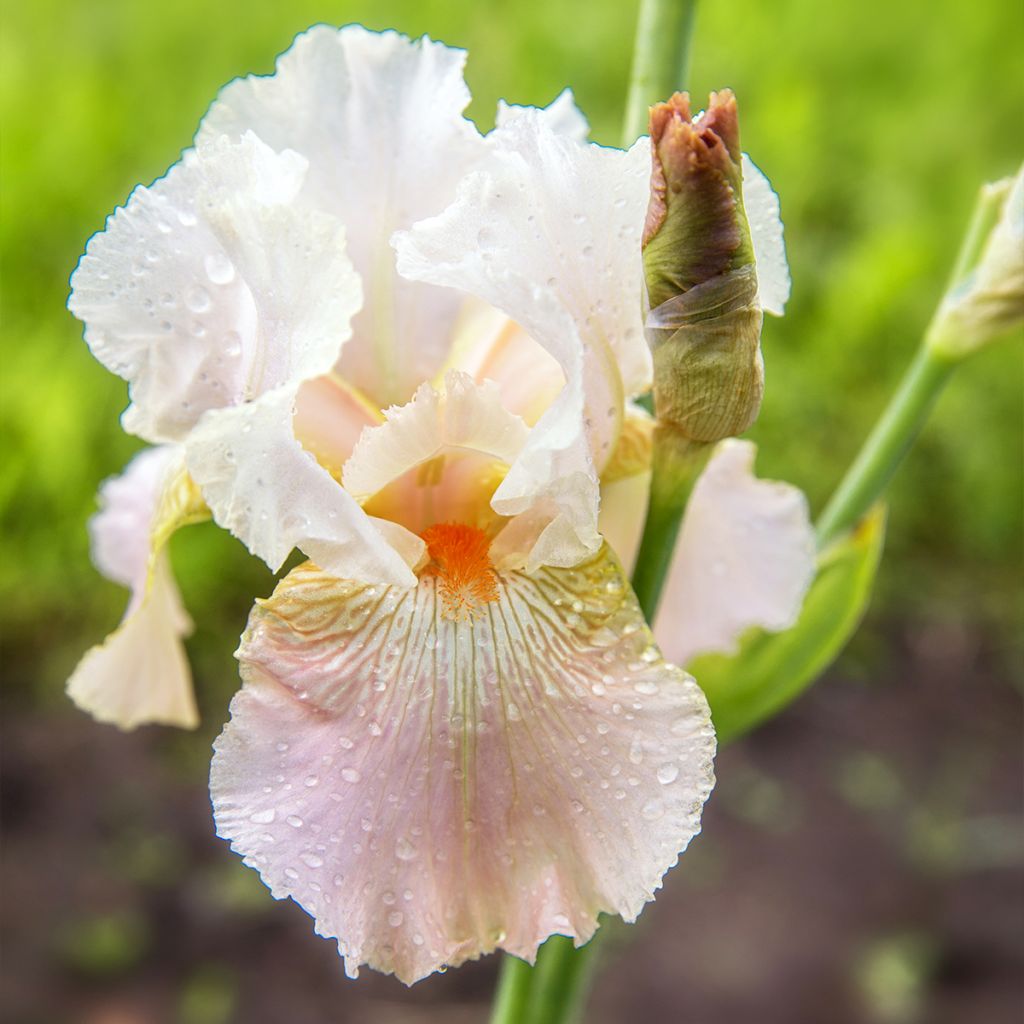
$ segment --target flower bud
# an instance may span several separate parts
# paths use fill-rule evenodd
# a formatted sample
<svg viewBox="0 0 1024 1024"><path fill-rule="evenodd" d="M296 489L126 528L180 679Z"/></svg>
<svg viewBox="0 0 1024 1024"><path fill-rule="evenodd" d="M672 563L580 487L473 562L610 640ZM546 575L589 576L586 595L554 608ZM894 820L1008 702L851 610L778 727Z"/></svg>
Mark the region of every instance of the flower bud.
<svg viewBox="0 0 1024 1024"><path fill-rule="evenodd" d="M953 359L963 358L1024 324L1024 165L1016 176L983 187L975 220L967 244L977 246L977 259L968 258L968 264L944 297L928 331L928 343L934 351Z"/></svg>
<svg viewBox="0 0 1024 1024"><path fill-rule="evenodd" d="M744 432L757 417L763 393L763 365L759 346L763 314L759 303L754 251L742 199L742 167L735 96L726 90L711 95L709 109L691 120L688 95L679 93L651 109L650 130L653 161L650 198L642 243L648 305L647 334L654 356L654 406L659 423L672 426L692 441L713 442Z"/></svg>

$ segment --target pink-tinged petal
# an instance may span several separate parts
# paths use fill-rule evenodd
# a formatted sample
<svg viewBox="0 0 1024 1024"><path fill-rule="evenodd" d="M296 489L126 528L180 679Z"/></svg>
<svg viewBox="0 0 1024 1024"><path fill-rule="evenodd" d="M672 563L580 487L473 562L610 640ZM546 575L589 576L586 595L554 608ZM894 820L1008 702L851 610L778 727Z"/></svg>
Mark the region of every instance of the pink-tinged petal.
<svg viewBox="0 0 1024 1024"><path fill-rule="evenodd" d="M132 604L120 626L101 644L90 649L79 663L67 684L67 693L77 706L102 722L114 724L125 730L152 723L194 728L199 720L194 698L191 674L182 641L191 631L191 623L181 604L180 596L165 553L157 555L149 585Z"/></svg>
<svg viewBox="0 0 1024 1024"><path fill-rule="evenodd" d="M742 161L744 209L746 213L754 251L758 286L758 300L764 311L777 316L782 316L791 291L791 281L785 249L779 199L766 177L744 153Z"/></svg>
<svg viewBox="0 0 1024 1024"><path fill-rule="evenodd" d="M198 137L203 140L224 134L235 140L251 129L276 150L294 149L310 161L303 198L343 220L348 231L349 253L364 283L367 303L354 322L354 335L341 354L337 370L382 406L407 401L421 381L432 378L444 360L449 332L461 299L455 292L403 280L396 275L388 240L392 232L443 209L453 198L457 182L483 152L483 140L462 113L471 98L461 75L466 54L425 38L414 42L393 32L376 34L354 25L338 30L320 25L299 36L291 48L278 59L274 76L241 78L224 89L205 118Z"/></svg>
<svg viewBox="0 0 1024 1024"><path fill-rule="evenodd" d="M143 450L134 457L121 475L110 478L102 484L99 494L100 509L89 521L92 560L97 569L107 578L133 590L133 604L138 604L145 587L151 554L154 521L166 481L183 467L183 450L178 446L169 445Z"/></svg>
<svg viewBox="0 0 1024 1024"><path fill-rule="evenodd" d="M401 553L397 552L340 484L294 436L295 389L287 387L266 393L254 401L228 409L210 410L194 430L186 445L188 469L201 489L216 522L241 540L249 550L277 571L296 546L326 569L344 578L409 586L416 580Z"/></svg>
<svg viewBox="0 0 1024 1024"><path fill-rule="evenodd" d="M295 383L331 369L362 299L359 281L344 253L344 233L339 221L295 202L305 176L306 162L294 153L275 153L250 133L234 144L220 138L200 145L151 188L139 187L91 241L73 277L69 309L86 323L85 338L97 359L128 381L132 401L124 417L125 429L153 441L181 441L205 411L246 400L285 383Z"/></svg>
<svg viewBox="0 0 1024 1024"><path fill-rule="evenodd" d="M655 634L667 657L683 665L700 652L734 653L740 634L754 625L775 632L794 625L815 570L815 542L805 496L790 484L756 479L753 470L756 448L751 442L730 439L721 443L695 485L688 504L655 623Z"/></svg>
<svg viewBox="0 0 1024 1024"><path fill-rule="evenodd" d="M437 578L425 573L414 590L367 587L334 579L308 564L293 571L253 613L239 653L244 686L232 702L232 719L216 743L210 784L219 834L260 873L276 898L291 897L314 917L317 934L335 938L350 974L364 963L409 982L499 948L530 960L550 933L563 933L585 943L603 911L634 920L699 827L700 810L713 784L714 739L707 703L691 678L662 659L617 563L606 550L573 569L496 575L493 599L459 621L446 617Z"/></svg>
<svg viewBox="0 0 1024 1024"><path fill-rule="evenodd" d="M294 423L294 431L302 446L316 457L318 461L334 475L340 477L341 468L349 457L364 428L379 424L383 418L379 410L346 382L334 374L315 378L303 384L297 393Z"/></svg>
<svg viewBox="0 0 1024 1024"><path fill-rule="evenodd" d="M492 381L497 387L502 405L522 418L529 426L533 426L556 399L565 384L565 377L557 360L527 334L523 328L497 309L473 297L467 297L454 327L446 367L467 373L479 382Z"/></svg>
<svg viewBox="0 0 1024 1024"><path fill-rule="evenodd" d="M561 92L551 104L541 109L525 106L508 104L503 100L499 100L496 120L496 127L501 128L506 126L518 117L535 112L538 117L555 133L580 142L586 141L589 131L589 125L586 118L576 105L571 89L567 88Z"/></svg>

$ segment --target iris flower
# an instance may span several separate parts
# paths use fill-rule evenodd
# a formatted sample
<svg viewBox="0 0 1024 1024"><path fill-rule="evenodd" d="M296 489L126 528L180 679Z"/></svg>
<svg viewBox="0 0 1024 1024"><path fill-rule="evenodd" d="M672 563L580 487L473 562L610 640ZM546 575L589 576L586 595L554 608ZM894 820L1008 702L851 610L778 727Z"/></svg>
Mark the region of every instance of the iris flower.
<svg viewBox="0 0 1024 1024"><path fill-rule="evenodd" d="M409 982L499 947L529 960L553 932L586 942L603 912L635 918L696 832L713 779L714 734L706 700L681 667L697 651L728 649L748 625L784 628L794 620L812 568L804 498L791 487L756 480L748 442L724 443L696 484L654 637L626 580L642 522L650 455L650 417L631 401L651 388L651 357L643 334L640 248L651 168L647 139L624 152L585 143L586 123L566 92L544 110L501 105L496 130L482 136L465 117L464 53L429 40L320 26L299 37L271 74L230 83L204 118L193 148L153 187L139 187L92 240L74 276L70 304L96 357L130 384L124 427L154 445L104 488L92 529L97 567L133 591L123 624L82 660L68 687L74 700L98 717L128 728L147 721L194 725L196 715L181 640L189 627L162 548L172 530L210 515L276 571L295 547L309 557L255 606L238 652L243 683L215 749L210 782L217 828L278 898L293 897L337 943L351 975L364 963ZM774 287L764 306L781 304L788 288L775 195L752 166L746 202Z"/></svg>

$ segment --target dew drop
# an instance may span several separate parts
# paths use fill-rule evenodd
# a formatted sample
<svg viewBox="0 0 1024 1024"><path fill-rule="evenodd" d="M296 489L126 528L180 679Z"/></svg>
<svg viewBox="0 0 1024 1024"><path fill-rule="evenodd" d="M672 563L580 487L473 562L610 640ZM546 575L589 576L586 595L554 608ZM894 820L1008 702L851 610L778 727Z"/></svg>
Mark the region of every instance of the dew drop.
<svg viewBox="0 0 1024 1024"><path fill-rule="evenodd" d="M287 866L284 870L284 873L286 877L292 880L297 880L299 876L297 871L295 869Z"/></svg>
<svg viewBox="0 0 1024 1024"><path fill-rule="evenodd" d="M643 747L641 737L637 734L633 739L628 754L628 758L631 763L635 765L641 764L643 760Z"/></svg>
<svg viewBox="0 0 1024 1024"><path fill-rule="evenodd" d="M351 783L355 783L360 781L361 776L358 770L348 767L342 769L341 775L344 780Z"/></svg>
<svg viewBox="0 0 1024 1024"><path fill-rule="evenodd" d="M664 813L664 808L660 800L652 799L645 803L641 809L641 815L647 820L653 821L662 817Z"/></svg>
<svg viewBox="0 0 1024 1024"><path fill-rule="evenodd" d="M251 814L249 820L255 824L270 824L275 820L276 814L274 810L269 808L264 810L258 811Z"/></svg>
<svg viewBox="0 0 1024 1024"><path fill-rule="evenodd" d="M403 861L410 861L416 858L418 854L416 847L406 838L401 837L397 840L395 849L396 857Z"/></svg>
<svg viewBox="0 0 1024 1024"><path fill-rule="evenodd" d="M670 763L666 763L659 768L657 772L657 777L659 782L664 785L670 784L676 780L679 774L678 766Z"/></svg>
<svg viewBox="0 0 1024 1024"><path fill-rule="evenodd" d="M388 923L393 927L398 927L404 922L404 914L400 911L396 910L388 913Z"/></svg>
<svg viewBox="0 0 1024 1024"><path fill-rule="evenodd" d="M189 309L197 313L202 313L209 309L211 305L211 298L209 292L204 288L200 286L193 286L186 290L185 297L185 302Z"/></svg>
<svg viewBox="0 0 1024 1024"><path fill-rule="evenodd" d="M322 867L324 862L322 857L312 852L305 852L300 855L300 859L308 866L311 868L317 868Z"/></svg>
<svg viewBox="0 0 1024 1024"><path fill-rule="evenodd" d="M304 823L302 818L296 815L289 815L286 820L290 826L297 829L302 827Z"/></svg>
<svg viewBox="0 0 1024 1024"><path fill-rule="evenodd" d="M235 268L229 259L221 253L207 254L204 260L204 266L208 277L211 282L218 285L224 285L230 283L235 275Z"/></svg>

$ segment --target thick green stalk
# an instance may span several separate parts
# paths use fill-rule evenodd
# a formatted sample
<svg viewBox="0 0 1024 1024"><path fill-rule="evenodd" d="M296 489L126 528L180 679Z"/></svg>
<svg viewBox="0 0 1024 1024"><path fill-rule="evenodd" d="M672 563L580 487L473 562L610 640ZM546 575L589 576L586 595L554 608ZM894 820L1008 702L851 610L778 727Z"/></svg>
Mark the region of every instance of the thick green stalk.
<svg viewBox="0 0 1024 1024"><path fill-rule="evenodd" d="M922 427L932 406L957 364L923 345L908 369L897 391L822 513L816 526L818 545L822 547L855 524L880 496Z"/></svg>
<svg viewBox="0 0 1024 1024"><path fill-rule="evenodd" d="M649 109L652 104L665 100L675 92L684 88L688 74L690 44L696 13L696 0L641 0L623 132L623 145L626 149L647 130Z"/></svg>

